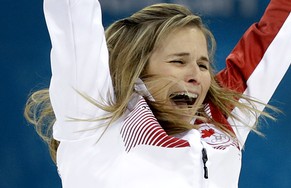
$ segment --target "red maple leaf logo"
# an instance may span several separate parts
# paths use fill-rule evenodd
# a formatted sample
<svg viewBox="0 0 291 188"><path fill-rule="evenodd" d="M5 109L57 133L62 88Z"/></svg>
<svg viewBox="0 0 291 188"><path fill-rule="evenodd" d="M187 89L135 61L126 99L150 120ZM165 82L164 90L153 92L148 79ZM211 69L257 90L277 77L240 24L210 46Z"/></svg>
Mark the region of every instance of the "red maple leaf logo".
<svg viewBox="0 0 291 188"><path fill-rule="evenodd" d="M202 133L202 138L210 137L216 132L212 129L206 129L201 131Z"/></svg>

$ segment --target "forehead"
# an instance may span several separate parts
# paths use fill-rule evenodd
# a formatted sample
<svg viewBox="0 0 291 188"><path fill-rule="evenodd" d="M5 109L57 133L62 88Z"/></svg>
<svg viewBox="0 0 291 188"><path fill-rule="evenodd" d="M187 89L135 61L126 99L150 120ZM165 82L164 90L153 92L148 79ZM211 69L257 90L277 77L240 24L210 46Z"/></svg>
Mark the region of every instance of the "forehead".
<svg viewBox="0 0 291 188"><path fill-rule="evenodd" d="M160 39L157 43L155 47L154 52L158 52L159 54L166 53L175 53L179 52L196 53L200 53L205 56L208 56L207 43L205 35L202 30L197 27L191 26L187 26L189 27L185 27L173 30L169 32L162 37Z"/></svg>

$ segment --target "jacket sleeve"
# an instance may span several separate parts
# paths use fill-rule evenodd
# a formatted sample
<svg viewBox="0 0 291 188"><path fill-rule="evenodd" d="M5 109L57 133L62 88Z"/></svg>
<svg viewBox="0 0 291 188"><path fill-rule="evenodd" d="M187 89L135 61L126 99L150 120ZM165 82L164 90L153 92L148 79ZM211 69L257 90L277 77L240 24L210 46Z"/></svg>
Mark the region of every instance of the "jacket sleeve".
<svg viewBox="0 0 291 188"><path fill-rule="evenodd" d="M226 60L226 68L217 74L217 80L224 86L235 90L262 102L264 103L268 103L284 75L287 71L290 65L291 59L291 18L290 14L291 8L291 0L271 0L264 14L259 22L252 25L245 33ZM231 125L235 125L237 134L240 139L241 143L244 143L250 129L240 125L240 123L230 118L228 120ZM247 114L236 108L232 112L242 118L250 127L253 126L257 119L259 114L255 115ZM263 110L265 106L257 104L255 107L260 110Z"/></svg>
<svg viewBox="0 0 291 188"><path fill-rule="evenodd" d="M77 121L82 120L95 119L103 116L107 113L98 108L78 93L82 93L97 101L101 102L106 99L109 90L112 94L112 85L109 71L108 60L108 52L104 35L104 30L102 25L101 8L98 0L44 0L44 11L47 25L52 43L51 58L52 77L49 90L50 94L50 98L56 118L53 133L56 140L72 140L77 139L94 134L97 129L96 122L92 121Z"/></svg>

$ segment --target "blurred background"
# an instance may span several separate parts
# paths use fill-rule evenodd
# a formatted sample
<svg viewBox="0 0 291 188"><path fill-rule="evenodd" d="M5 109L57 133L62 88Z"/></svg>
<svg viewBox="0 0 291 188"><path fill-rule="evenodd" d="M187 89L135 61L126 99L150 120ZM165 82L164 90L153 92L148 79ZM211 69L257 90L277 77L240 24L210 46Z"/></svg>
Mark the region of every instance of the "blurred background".
<svg viewBox="0 0 291 188"><path fill-rule="evenodd" d="M33 90L47 87L49 83L50 73L49 60L50 42L46 27L42 9L42 0L0 0L1 4L0 9L0 61L1 65L0 72L1 91L0 106L1 114L0 123L0 188L61 188L61 183L56 168L50 158L47 148L37 135L32 127L23 118L23 111L27 96ZM291 182L291 104L291 74L289 70L271 101L272 105L277 106L286 113L277 115L277 122L268 121L261 124L262 132L266 135L265 139L252 133L248 138L243 155L243 166L239 186L241 188L258 188L262 187L273 188L291 188ZM179 3L189 6L193 11L203 15L205 21L216 37L218 45L216 57L217 68L221 70L224 66L224 60L247 28L254 22L258 21L269 1L265 0L170 0L166 1L156 0L139 1L135 0L102 0L104 25L107 26L115 20L129 15L147 5L160 2Z"/></svg>

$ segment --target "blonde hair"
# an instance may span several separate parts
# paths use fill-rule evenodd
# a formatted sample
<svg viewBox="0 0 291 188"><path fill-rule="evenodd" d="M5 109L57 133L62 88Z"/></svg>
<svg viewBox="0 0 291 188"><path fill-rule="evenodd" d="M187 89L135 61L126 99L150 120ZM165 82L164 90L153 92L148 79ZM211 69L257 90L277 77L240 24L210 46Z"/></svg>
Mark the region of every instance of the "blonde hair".
<svg viewBox="0 0 291 188"><path fill-rule="evenodd" d="M215 41L211 32L203 25L200 17L193 14L190 10L183 6L174 4L163 4L156 4L145 8L137 12L130 17L114 22L106 31L106 35L109 52L109 62L111 75L115 92L116 102L109 108L104 109L111 112L112 112L114 120L119 118L125 111L134 91L134 86L138 78L140 78L146 82L156 80L158 80L154 78L151 79L151 75L146 75L146 69L153 51L156 46L167 37L168 34L178 29L189 26L198 27L203 33L208 41L209 53L210 57L213 57L215 46ZM156 101L155 102L147 101L154 108L154 106L159 106L162 108L161 104ZM168 87L162 86L166 91ZM166 115L169 119L173 116ZM157 109L152 111L157 113ZM173 128L178 129L175 125ZM165 115L164 110L161 110Z"/></svg>
<svg viewBox="0 0 291 188"><path fill-rule="evenodd" d="M117 120L125 111L130 100L135 91L134 88L137 80L141 78L145 83L150 82L155 82L156 79L152 76L146 74L146 68L154 48L170 33L177 29L190 26L198 28L203 32L208 43L209 56L212 61L215 48L215 40L211 32L204 26L200 17L193 14L190 10L183 6L174 4L166 4L156 4L145 8L137 12L129 17L115 22L105 32L109 53L109 64L114 90L115 102L111 101L105 105L98 102L90 100L90 96L86 97L97 106L111 113L110 122ZM47 88L36 92L31 95L27 102L25 110L25 117L30 123L34 124L38 133L49 145L52 157L55 162L55 154L58 144L52 137L52 128L55 118L49 99L49 92ZM251 104L256 101L239 93L220 86L215 79L213 68L211 71L211 85L206 98L206 101L213 103L220 111L225 116L240 120L239 118L230 113L234 106L255 114L259 113L271 117L266 113L257 110L248 104L239 103L237 100L243 98ZM157 119L168 134L175 134L183 132L193 128L192 124L183 122L178 118L183 112L183 110L172 110L163 105L158 101L147 101ZM235 136L221 121L212 119L203 111L203 107L198 107L198 115L192 114L200 118L210 120L213 124L226 133L234 137ZM171 86L170 82L162 87L165 91Z"/></svg>

